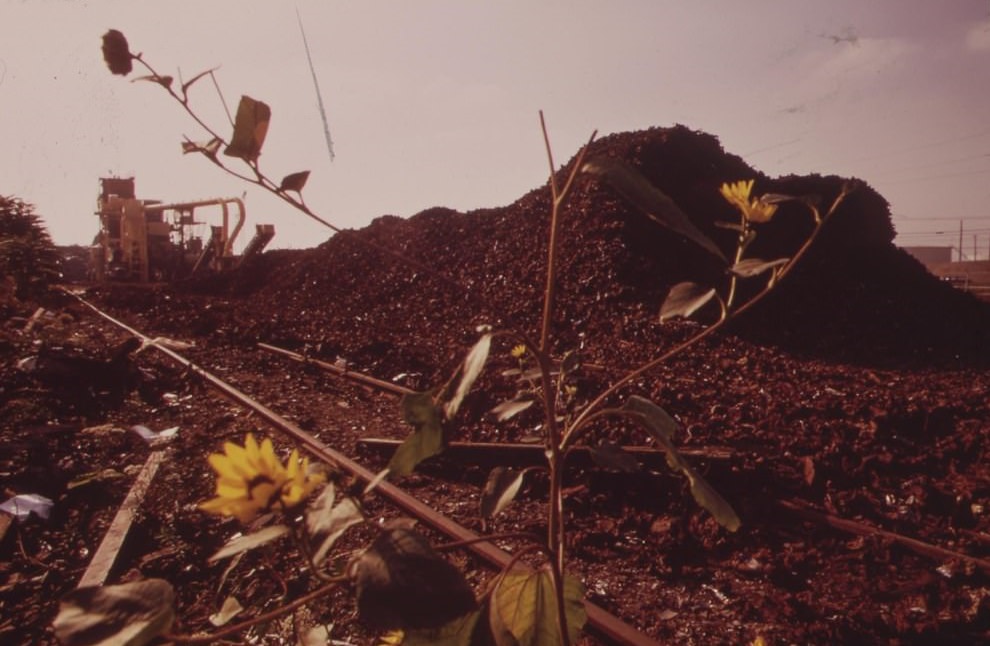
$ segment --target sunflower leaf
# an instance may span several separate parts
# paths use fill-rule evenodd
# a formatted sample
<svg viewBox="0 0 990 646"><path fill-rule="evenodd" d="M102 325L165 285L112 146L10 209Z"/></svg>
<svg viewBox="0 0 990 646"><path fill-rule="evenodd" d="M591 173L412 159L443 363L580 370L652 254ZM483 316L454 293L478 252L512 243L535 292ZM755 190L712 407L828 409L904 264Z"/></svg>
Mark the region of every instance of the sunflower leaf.
<svg viewBox="0 0 990 646"><path fill-rule="evenodd" d="M672 470L681 472L688 480L691 492L697 503L711 514L723 527L734 532L740 527L741 521L732 508L704 478L696 472L677 450L673 443L673 435L678 425L669 414L650 400L637 396L631 396L622 408L642 425L661 446L666 451L668 464Z"/></svg>
<svg viewBox="0 0 990 646"><path fill-rule="evenodd" d="M691 282L683 282L672 287L660 310L660 323L674 318L681 317L688 318L711 300L716 294L716 290Z"/></svg>
<svg viewBox="0 0 990 646"><path fill-rule="evenodd" d="M488 479L481 495L480 505L481 517L486 518L492 518L507 507L516 496L521 488L523 482L525 471L517 471L503 467L496 467L490 473Z"/></svg>
<svg viewBox="0 0 990 646"><path fill-rule="evenodd" d="M672 199L651 183L637 170L627 163L617 159L600 158L589 161L583 166L582 171L605 179L616 192L659 224L692 241L722 262L729 262L717 245L700 230Z"/></svg>
<svg viewBox="0 0 990 646"><path fill-rule="evenodd" d="M403 442L394 453L388 465L390 471L401 476L410 474L420 462L444 451L445 441L442 424L443 410L435 403L433 390L404 395L401 404L405 420L416 429Z"/></svg>
<svg viewBox="0 0 990 646"><path fill-rule="evenodd" d="M255 162L260 154L268 129L271 116L271 111L268 105L243 94L240 101L235 119L234 130L230 143L223 151L226 156L238 157L248 162Z"/></svg>
<svg viewBox="0 0 990 646"><path fill-rule="evenodd" d="M504 574L493 592L489 614L493 634L499 646L511 644L522 646L556 646L562 642L559 626L555 591L551 574L547 569L531 571L519 568ZM564 575L564 604L566 624L571 643L575 643L587 619L583 601L584 592L582 584L575 578Z"/></svg>
<svg viewBox="0 0 990 646"><path fill-rule="evenodd" d="M290 531L286 525L273 525L247 535L239 536L228 541L224 546L208 559L209 563L233 556L276 540Z"/></svg>

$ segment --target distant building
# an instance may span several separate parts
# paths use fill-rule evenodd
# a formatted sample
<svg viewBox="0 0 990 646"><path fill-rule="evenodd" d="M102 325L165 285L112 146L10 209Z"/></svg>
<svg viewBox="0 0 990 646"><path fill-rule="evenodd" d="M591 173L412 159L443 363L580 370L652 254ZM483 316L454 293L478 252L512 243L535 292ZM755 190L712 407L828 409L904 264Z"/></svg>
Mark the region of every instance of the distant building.
<svg viewBox="0 0 990 646"><path fill-rule="evenodd" d="M953 247L949 246L906 246L902 249L927 266L935 265L952 262L952 255Z"/></svg>

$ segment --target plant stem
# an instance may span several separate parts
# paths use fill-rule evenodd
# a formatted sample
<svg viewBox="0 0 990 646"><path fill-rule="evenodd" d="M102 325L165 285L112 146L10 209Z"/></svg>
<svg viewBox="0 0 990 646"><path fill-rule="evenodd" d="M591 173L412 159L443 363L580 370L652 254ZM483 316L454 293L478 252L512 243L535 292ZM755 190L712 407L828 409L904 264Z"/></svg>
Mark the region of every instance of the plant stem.
<svg viewBox="0 0 990 646"><path fill-rule="evenodd" d="M567 623L566 610L566 603L564 585L564 576L563 567L558 565L555 561L551 560L551 576L555 591L555 601L556 605L558 630L562 646L570 646L570 637Z"/></svg>
<svg viewBox="0 0 990 646"><path fill-rule="evenodd" d="M560 213L573 185L574 180L582 167L584 158L598 131L593 131L586 145L579 151L563 189L559 189L556 180L556 170L544 116L541 110L539 116L550 169L549 181L552 201L547 260L547 271L539 349L534 353L540 365L546 432L550 486L548 505L548 544L558 612L558 622L562 643L566 646L570 645L564 612L564 594L562 574L565 560L565 532L563 512L563 470L560 437L557 419L557 387L551 378L550 339L553 316L559 244L558 238Z"/></svg>
<svg viewBox="0 0 990 646"><path fill-rule="evenodd" d="M624 386L677 355L685 351L721 329L739 315L750 309L768 295L805 255L819 235L824 225L855 186L846 182L824 217L819 219L817 209L810 207L816 219L816 228L790 260L777 274L777 278L766 285L760 292L733 311L724 315L715 323L654 359L633 370L597 396L577 417L564 432L562 448L570 447L584 426L593 418L596 411L610 397Z"/></svg>
<svg viewBox="0 0 990 646"><path fill-rule="evenodd" d="M287 604L275 609L213 633L204 635L176 635L172 634L162 635L166 639L177 643L190 644L207 644L240 632L260 623L266 622L293 611L297 608L328 593L340 583L347 580L347 576L343 576Z"/></svg>
<svg viewBox="0 0 990 646"><path fill-rule="evenodd" d="M744 214L741 220L741 224L742 230L739 235L739 239L733 264L733 266L738 265L742 258L745 249L748 230L748 222ZM730 311L734 301L739 277L734 273L730 273L730 285L728 294L725 300L725 309Z"/></svg>
<svg viewBox="0 0 990 646"><path fill-rule="evenodd" d="M550 184L552 201L547 260L547 276L545 289L540 340L540 349L549 353L550 334L552 325L559 246L558 234L560 213L575 179L583 164L584 157L598 132L594 131L585 145L579 152L563 189L559 190L557 184L551 146L542 110L540 116L541 126L550 166Z"/></svg>

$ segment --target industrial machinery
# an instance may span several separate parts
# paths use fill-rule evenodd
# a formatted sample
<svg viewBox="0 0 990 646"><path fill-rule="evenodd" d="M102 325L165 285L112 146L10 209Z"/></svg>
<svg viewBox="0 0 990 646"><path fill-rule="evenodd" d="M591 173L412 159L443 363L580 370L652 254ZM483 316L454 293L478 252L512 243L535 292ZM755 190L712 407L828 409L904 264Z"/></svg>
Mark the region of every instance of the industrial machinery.
<svg viewBox="0 0 990 646"><path fill-rule="evenodd" d="M274 226L269 224L256 225L256 235L249 243L241 256L235 256L233 249L234 243L244 224L246 208L240 198L224 198L178 203L165 203L155 200L136 199L134 178L100 178L101 188L96 213L100 220L100 229L92 249L93 278L98 281L115 280L141 283L176 280L207 270L220 271L235 266L251 255L260 253L274 236ZM201 233L206 222L197 220L197 210L220 208L220 225L210 225L210 236L205 242ZM236 220L231 229L231 214Z"/></svg>

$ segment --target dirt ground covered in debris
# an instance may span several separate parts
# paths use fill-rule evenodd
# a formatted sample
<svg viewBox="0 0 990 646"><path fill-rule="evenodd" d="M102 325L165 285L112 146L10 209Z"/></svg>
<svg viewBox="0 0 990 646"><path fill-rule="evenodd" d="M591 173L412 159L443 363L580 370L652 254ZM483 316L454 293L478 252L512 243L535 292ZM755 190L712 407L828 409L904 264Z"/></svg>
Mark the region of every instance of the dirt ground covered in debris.
<svg viewBox="0 0 990 646"><path fill-rule="evenodd" d="M884 198L862 183L840 208L797 273L730 328L639 379L625 393L651 397L683 425L678 443L743 518L739 532L727 533L693 503L684 482L653 463L633 475L577 466L568 475L569 563L584 581L589 599L656 640L693 644L888 643L892 644L979 643L990 640L990 401L990 313L987 306L939 281L892 244L893 230ZM544 186L505 207L463 213L437 207L406 219L388 216L306 251L270 251L229 273L174 285L89 287L85 297L147 334L196 344L182 353L341 451L376 469L388 458L357 446L362 437L402 438L405 433L395 398L257 349L256 342L270 343L420 390L444 381L474 341L478 323L536 333L542 301L550 194ZM209 629L208 619L231 594L253 613L298 596L312 583L278 549L251 555L224 577L224 566L206 560L236 528L195 510L213 491L205 455L248 431L271 434L261 421L211 391L196 376L152 350L135 352L123 333L64 293L24 302L6 293L3 306L0 481L4 496L38 492L55 502L50 518L13 522L0 544L0 638L5 643L49 643L58 598L75 586L150 449L130 428L179 429L110 581L160 576L176 584L179 633ZM670 286L688 277L720 278L703 254L650 222L608 189L582 179L562 218L560 283L555 321L555 351L578 350L587 365L579 387L588 395L693 333L704 323L657 323L658 307ZM597 141L590 155L614 155L634 163L727 251L735 235L713 223L735 217L717 192L721 182L757 177L757 193L813 194L830 204L843 180L833 177L766 178L722 150L716 138L681 127L615 135ZM478 493L490 465L445 457L397 483L470 528L479 530ZM497 373L510 363L507 347L496 346L494 360L454 434L458 440L505 442L528 441L540 420L524 415L518 424L495 425L486 411L515 392ZM372 644L345 592L309 605L306 615L260 627L244 637L258 643L287 643L305 622L332 622L334 638ZM808 215L787 203L761 233L753 252L766 258L787 256L810 230ZM490 529L540 531L542 489L538 478ZM641 432L618 425L603 427L591 440L648 445ZM486 575L474 558L454 556L478 587Z"/></svg>

